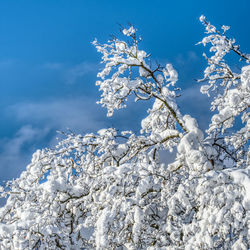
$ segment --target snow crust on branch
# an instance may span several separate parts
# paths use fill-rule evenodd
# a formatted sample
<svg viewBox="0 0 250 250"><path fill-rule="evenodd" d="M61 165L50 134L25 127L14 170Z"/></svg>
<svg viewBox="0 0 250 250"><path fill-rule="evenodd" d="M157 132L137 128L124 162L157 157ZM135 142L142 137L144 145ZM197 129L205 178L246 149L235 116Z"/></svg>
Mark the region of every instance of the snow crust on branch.
<svg viewBox="0 0 250 250"><path fill-rule="evenodd" d="M20 177L8 182L6 186L0 188L1 197L7 197L7 202L0 210L0 249L150 249L250 249L250 170L248 145L250 68L247 56L239 50L234 41L224 36L229 27L223 26L222 34L201 15L200 21L205 25L208 36L202 40L202 44L211 44L211 52L215 54L207 58L208 66L204 73L204 80L209 82L202 87L202 92L208 93L217 88L221 92L213 98L212 109L217 112L212 118L207 135L201 131L196 120L189 115L182 115L175 101L176 95L175 85L178 79L178 74L171 64L152 67L149 60L150 54L139 49L139 40L136 29L132 26L122 31L127 42L116 38L103 45L94 40L93 44L102 55L103 70L97 75L100 79L97 84L102 92L100 103L107 108L109 117L116 110L125 107L128 96L134 95L137 100L145 101L152 99L154 104L141 123L141 132L138 136L131 131L118 132L115 128L101 129L95 134L78 135L71 132L62 134L66 137L53 149L37 150L33 155L32 160ZM245 64L238 73L234 73L226 63L223 56L232 51L245 60ZM161 163L159 153L161 149L172 150L174 147L177 151L175 160L170 164ZM235 117L240 117L243 125L237 131L227 130L234 125Z"/></svg>

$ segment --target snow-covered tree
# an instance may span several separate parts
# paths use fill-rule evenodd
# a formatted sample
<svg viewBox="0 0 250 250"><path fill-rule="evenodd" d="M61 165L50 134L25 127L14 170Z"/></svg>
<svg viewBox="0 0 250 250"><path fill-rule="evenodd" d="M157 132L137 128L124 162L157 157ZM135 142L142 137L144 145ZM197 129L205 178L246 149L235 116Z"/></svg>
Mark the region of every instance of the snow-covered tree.
<svg viewBox="0 0 250 250"><path fill-rule="evenodd" d="M125 107L128 96L134 96L136 101L152 100L153 104L146 118L142 120L140 136L130 131L124 131L120 133L113 128L103 129L94 134L78 135L71 133L65 133L65 138L53 149L43 149L34 153L32 160L20 177L8 183L1 191L2 197L7 197L6 205L0 209L0 249L250 249L250 177L248 140L250 123L249 116L250 74L249 55L242 53L235 41L224 34L230 28L222 25L222 31L217 29L202 16L200 20L206 28L206 36L200 43L210 46L210 56L204 54L208 64L201 82L207 82L201 88L201 92L208 94L212 92L214 99L211 105L214 114L205 135L199 128L195 119L189 115L182 115L176 103L178 74L171 64L164 66L152 64L151 55L140 49L140 39L134 26L122 30L124 41L116 38L102 45L96 40L92 43L102 55L103 70L97 76L101 79L96 83L102 92L100 104L108 110L108 116L112 116L114 111ZM177 149L175 162L167 165L160 161L159 150L170 150ZM227 53L235 53L242 61L242 70L233 71L226 60Z"/></svg>

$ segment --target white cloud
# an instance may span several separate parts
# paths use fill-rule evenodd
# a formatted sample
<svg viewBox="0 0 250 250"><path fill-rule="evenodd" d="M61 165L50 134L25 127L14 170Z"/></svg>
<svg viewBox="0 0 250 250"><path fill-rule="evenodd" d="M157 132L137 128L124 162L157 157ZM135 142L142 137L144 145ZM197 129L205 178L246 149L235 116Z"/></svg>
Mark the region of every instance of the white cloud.
<svg viewBox="0 0 250 250"><path fill-rule="evenodd" d="M54 71L61 76L66 84L73 84L80 78L90 73L98 71L97 70L97 64L95 63L87 62L85 61L78 64L70 64L59 62L47 62L41 65L41 68L47 70Z"/></svg>
<svg viewBox="0 0 250 250"><path fill-rule="evenodd" d="M1 139L0 144L0 171L1 179L7 180L16 177L23 170L25 166L29 161L28 156L29 158L32 152L29 149L24 155L23 151L27 144L31 143L35 141L38 141L44 137L48 132L48 128L38 129L40 128L35 128L30 125L23 125L12 138L5 138Z"/></svg>
<svg viewBox="0 0 250 250"><path fill-rule="evenodd" d="M97 65L93 63L87 62L82 62L82 63L75 65L68 69L65 74L66 82L66 83L70 84L74 84L78 78L80 78L85 75L92 72L95 72L97 68Z"/></svg>
<svg viewBox="0 0 250 250"><path fill-rule="evenodd" d="M190 67L194 66L197 61L199 61L200 57L193 51L188 51L187 53L183 54L178 54L176 58L175 59L176 63L181 66L186 66L184 67L188 66Z"/></svg>
<svg viewBox="0 0 250 250"><path fill-rule="evenodd" d="M35 128L34 128L30 125L26 125L22 127L21 127L13 138L8 141L7 142L5 145L4 150L5 148L5 152L11 152L15 154L20 152L21 147L25 144L24 143L31 141L35 138L38 138L44 135L45 132L46 134L46 129L42 131L42 130Z"/></svg>
<svg viewBox="0 0 250 250"><path fill-rule="evenodd" d="M15 123L20 124L20 128L12 137L0 139L0 172L1 180L7 180L12 178L16 178L30 161L32 153L38 148L45 147L53 147L57 142L56 138L58 135L55 131L60 130L64 131L68 128L77 133L94 132L105 126L104 122L106 116L99 106L95 104L95 100L84 98L49 100L39 102L19 103L8 108L8 112L11 117L15 117L16 120L11 120Z"/></svg>
<svg viewBox="0 0 250 250"><path fill-rule="evenodd" d="M9 110L10 114L14 114L14 115L19 122L22 122L34 124L42 126L49 126L50 128L63 129L69 128L73 129L90 130L88 129L94 130L98 128L103 125L102 121L105 117L99 106L95 104L95 100L82 97L76 97L78 98L48 100L39 102L35 102L19 103L10 107Z"/></svg>
<svg viewBox="0 0 250 250"><path fill-rule="evenodd" d="M84 134L88 132L95 132L101 128L113 126L122 129L131 129L140 124L138 120L138 112L143 112L146 116L146 111L142 111L145 106L143 103L138 103L136 108L134 107L121 112L117 112L113 118L106 118L106 110L97 105L95 98L77 97L76 98L62 99L52 99L35 102L28 102L18 103L7 108L6 113L10 116L14 124L18 124L21 128L10 138L6 138L1 141L2 148L0 148L0 162L0 174L2 174L2 179L8 179L13 177L17 177L29 162L32 154L37 148L48 147L53 147L57 142L56 137L58 137L57 130L66 131L68 127L74 132ZM3 174L5 169L8 169L7 174Z"/></svg>

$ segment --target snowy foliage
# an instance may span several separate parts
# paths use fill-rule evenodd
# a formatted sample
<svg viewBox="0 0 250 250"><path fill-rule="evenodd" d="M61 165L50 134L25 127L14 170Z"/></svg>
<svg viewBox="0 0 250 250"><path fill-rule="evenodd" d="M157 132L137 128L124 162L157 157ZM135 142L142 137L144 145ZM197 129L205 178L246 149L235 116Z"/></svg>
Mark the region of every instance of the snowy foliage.
<svg viewBox="0 0 250 250"><path fill-rule="evenodd" d="M205 55L208 63L202 81L208 82L201 87L201 92L208 94L217 88L211 107L215 112L206 135L200 130L195 119L189 115L182 115L175 101L178 74L171 64L151 66L150 54L139 49L139 39L135 28L131 26L122 30L125 40L114 39L105 44L99 44L96 39L93 44L102 55L103 70L98 74L99 80L97 84L102 92L100 104L108 110L108 116L113 115L114 111L125 107L127 98L133 95L136 100L153 100L153 105L146 118L141 121L141 135L136 135L131 131L117 132L114 128L103 129L94 134L78 135L71 133L65 133L65 139L61 141L55 149L46 149L35 152L31 162L19 178L9 182L1 190L2 197L7 197L6 205L0 209L0 249L236 249L250 249L250 179L248 133L250 124L248 111L249 107L250 73L249 56L240 51L234 40L228 38L225 33L230 27L222 26L222 33L209 23L203 15L199 20L205 25L207 36L200 42L205 45L210 45L211 58ZM240 72L234 72L227 63L225 57L230 52L236 53L243 61L244 65ZM170 150L177 149L176 160L167 166L160 162L159 150ZM241 118L241 127L235 125L235 119Z"/></svg>

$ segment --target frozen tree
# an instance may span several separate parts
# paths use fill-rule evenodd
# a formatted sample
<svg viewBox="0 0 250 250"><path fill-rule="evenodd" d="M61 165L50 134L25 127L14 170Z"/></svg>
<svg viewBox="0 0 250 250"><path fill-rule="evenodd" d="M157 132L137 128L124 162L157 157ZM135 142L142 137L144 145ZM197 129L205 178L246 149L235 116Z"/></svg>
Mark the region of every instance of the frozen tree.
<svg viewBox="0 0 250 250"><path fill-rule="evenodd" d="M8 183L1 191L2 197L7 197L6 205L0 209L0 249L249 249L250 245L250 179L248 138L249 124L249 107L250 73L249 56L243 53L233 39L228 38L225 34L229 27L222 26L222 31L218 30L202 16L200 20L206 28L206 36L200 43L210 46L210 55L204 55L208 63L202 82L201 92L213 95L212 109L215 113L205 134L199 128L195 119L189 115L182 115L176 103L178 74L171 64L164 66L153 64L149 54L139 48L141 39L133 26L122 30L124 40L115 38L102 45L96 40L92 43L102 55L103 70L97 75L100 79L97 84L102 92L100 104L108 110L108 116L112 116L115 110L126 107L126 102L129 96L134 96L136 101L146 101L151 100L153 104L146 118L141 121L141 131L138 136L131 131L117 132L114 128L102 129L95 134L77 135L73 133L64 133L65 137L54 149L43 149L34 153L32 160L20 177ZM177 148L176 160L168 165L160 162L159 150L171 150ZM226 60L226 55L232 52L241 58L242 69L234 72ZM241 126L235 124L239 119Z"/></svg>

